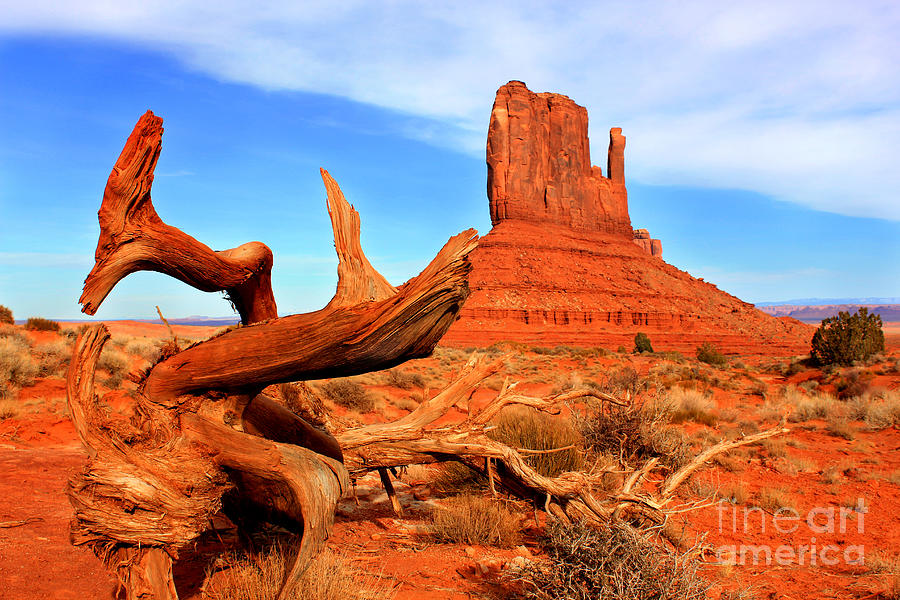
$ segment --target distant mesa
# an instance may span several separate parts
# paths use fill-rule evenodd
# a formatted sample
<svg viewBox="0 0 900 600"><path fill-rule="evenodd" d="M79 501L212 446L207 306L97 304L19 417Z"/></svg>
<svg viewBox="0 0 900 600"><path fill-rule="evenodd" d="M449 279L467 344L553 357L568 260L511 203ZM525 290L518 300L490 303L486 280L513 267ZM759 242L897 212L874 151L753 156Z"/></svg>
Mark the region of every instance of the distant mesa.
<svg viewBox="0 0 900 600"><path fill-rule="evenodd" d="M605 172L591 163L587 111L565 95L531 92L522 81L511 81L498 90L491 115L487 144L487 196L493 227L470 256L473 266L469 281L472 292L456 322L442 340L451 345L480 345L509 340L542 345L598 345L614 349L624 344L630 351L636 331L648 332L655 348L692 352L701 342L710 341L726 351L782 351L795 353L807 350L812 328L792 319L778 319L662 261L662 243L646 230L632 228L625 179L625 138L619 128L611 128Z"/></svg>

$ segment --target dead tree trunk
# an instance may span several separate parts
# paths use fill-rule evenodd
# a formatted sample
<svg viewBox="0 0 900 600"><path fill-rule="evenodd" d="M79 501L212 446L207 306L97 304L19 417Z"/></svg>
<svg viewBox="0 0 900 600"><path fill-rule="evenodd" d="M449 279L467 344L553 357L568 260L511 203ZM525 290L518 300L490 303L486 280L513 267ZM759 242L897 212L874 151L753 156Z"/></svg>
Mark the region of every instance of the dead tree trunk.
<svg viewBox="0 0 900 600"><path fill-rule="evenodd" d="M156 364L139 385L134 419L126 420L113 414L94 394L94 369L109 334L103 325L92 326L78 340L68 374L68 401L74 423L90 458L84 470L70 481L69 498L76 512L72 526L72 543L89 545L116 574L127 599L176 599L171 561L209 527L210 517L222 508L222 495L231 490L301 536L300 550L285 579L280 596L286 597L330 532L335 506L349 483L341 447L333 437L313 427L260 392L273 383L349 375L390 367L409 359L428 355L453 321L467 296L468 254L478 242L473 229L451 238L424 271L397 290L370 265L360 247L360 219L329 174L322 169L339 262L337 291L331 302L320 311L279 318L271 286L272 253L263 243L255 242L218 252L160 220L149 198L154 169L161 150L162 120L148 111L137 123L108 180L99 214L101 230L93 267L80 300L84 312L93 315L119 280L140 269L166 273L202 291L224 291L239 313L244 326L195 345Z"/></svg>

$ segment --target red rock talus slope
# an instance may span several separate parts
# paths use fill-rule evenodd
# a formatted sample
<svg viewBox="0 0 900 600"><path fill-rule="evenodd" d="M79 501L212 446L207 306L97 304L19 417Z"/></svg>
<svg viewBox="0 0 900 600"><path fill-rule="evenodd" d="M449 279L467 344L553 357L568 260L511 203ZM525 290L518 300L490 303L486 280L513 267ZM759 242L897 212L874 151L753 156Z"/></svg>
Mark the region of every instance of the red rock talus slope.
<svg viewBox="0 0 900 600"><path fill-rule="evenodd" d="M710 341L726 352L805 353L813 329L792 319L778 319L662 261L661 243L640 229L640 238L631 227L624 181L624 138L618 128L611 130L607 177L590 164L586 110L561 94L533 94L520 82L510 82L497 92L487 142L488 192L493 227L472 254L471 294L458 320L442 340L446 344L460 346L483 345L505 340L547 345L566 344L632 348L635 332L647 332L657 350L693 351L701 342Z"/></svg>

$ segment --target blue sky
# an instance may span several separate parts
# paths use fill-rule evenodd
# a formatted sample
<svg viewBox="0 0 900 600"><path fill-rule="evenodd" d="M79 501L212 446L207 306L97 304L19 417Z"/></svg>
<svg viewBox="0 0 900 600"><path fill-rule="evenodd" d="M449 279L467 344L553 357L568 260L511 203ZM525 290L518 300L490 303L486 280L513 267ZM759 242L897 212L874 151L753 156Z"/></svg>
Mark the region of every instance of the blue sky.
<svg viewBox="0 0 900 600"><path fill-rule="evenodd" d="M97 1L65 4L0 2L0 267L0 301L19 317L76 318L82 280L90 269L98 230L96 212L109 171L135 121L148 108L164 118L166 131L152 196L160 216L218 250L259 239L275 251L273 281L281 315L324 306L334 290L336 263L318 167L327 167L363 216L363 245L374 265L396 284L417 273L449 236L472 225L485 234L490 227L485 190L484 140L495 89L510 79L523 79L533 90L565 93L589 109L595 163L603 164L607 128L621 125L628 139L626 167L632 222L662 239L667 261L751 302L807 297L900 296L900 73L899 10L894 3L864 3L849 11L839 3L683 3L569 4L563 9L517 3L444 7L407 2L326 4L222 3L213 13L194 1L123 7ZM97 312L100 318L152 317L157 303L170 316L228 314L227 305L215 294L203 294L158 274L139 273L122 281Z"/></svg>

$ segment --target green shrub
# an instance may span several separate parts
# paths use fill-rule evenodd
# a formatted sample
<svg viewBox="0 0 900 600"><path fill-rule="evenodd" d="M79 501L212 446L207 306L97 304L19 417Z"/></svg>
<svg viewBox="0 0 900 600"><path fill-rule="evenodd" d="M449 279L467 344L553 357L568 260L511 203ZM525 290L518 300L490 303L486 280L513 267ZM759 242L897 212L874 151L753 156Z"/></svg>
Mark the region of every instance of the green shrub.
<svg viewBox="0 0 900 600"><path fill-rule="evenodd" d="M653 350L650 339L645 333L640 332L635 335L634 342L634 346L633 353L653 352Z"/></svg>
<svg viewBox="0 0 900 600"><path fill-rule="evenodd" d="M6 306L0 305L0 324L7 324L12 325L14 324L14 320L12 311Z"/></svg>
<svg viewBox="0 0 900 600"><path fill-rule="evenodd" d="M371 411L374 407L374 399L363 386L356 382L346 378L330 380L320 388L324 394L335 403L346 408L362 412Z"/></svg>
<svg viewBox="0 0 900 600"><path fill-rule="evenodd" d="M24 329L38 331L59 331L60 327L59 323L55 321L38 317L32 317L27 320Z"/></svg>
<svg viewBox="0 0 900 600"><path fill-rule="evenodd" d="M856 314L841 311L837 317L825 318L813 336L811 348L811 359L820 365L849 365L858 360L865 360L875 354L884 350L884 336L881 318L876 314L869 314L867 308L861 307Z"/></svg>
<svg viewBox="0 0 900 600"><path fill-rule="evenodd" d="M721 366L727 363L726 357L718 351L714 345L709 342L705 342L696 349L696 356L699 361L709 364Z"/></svg>

